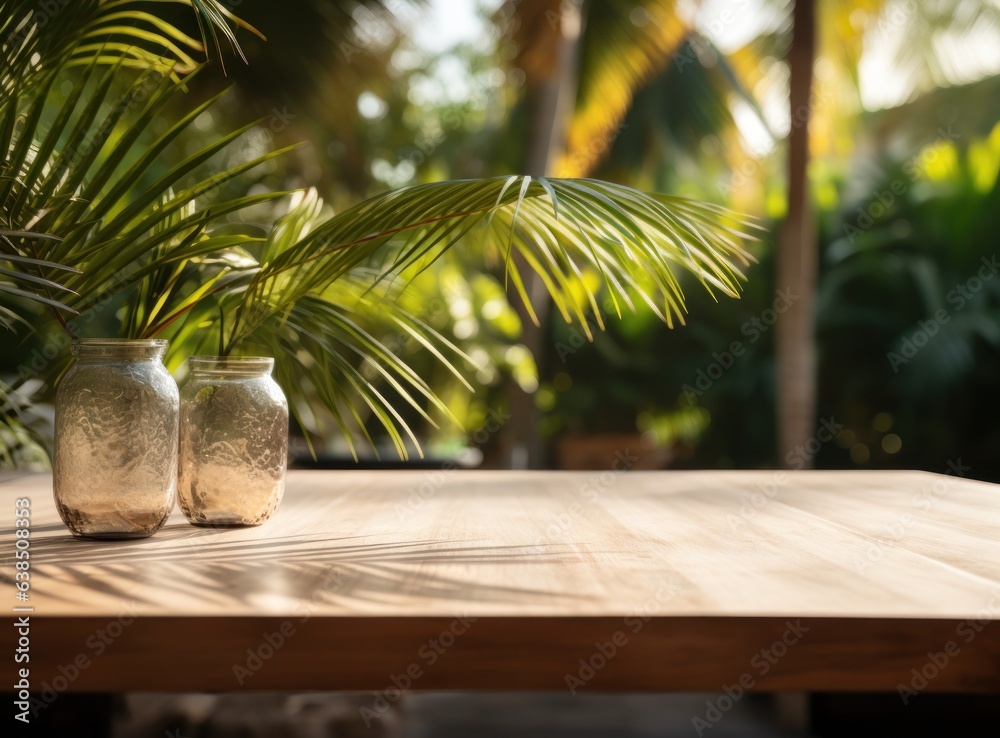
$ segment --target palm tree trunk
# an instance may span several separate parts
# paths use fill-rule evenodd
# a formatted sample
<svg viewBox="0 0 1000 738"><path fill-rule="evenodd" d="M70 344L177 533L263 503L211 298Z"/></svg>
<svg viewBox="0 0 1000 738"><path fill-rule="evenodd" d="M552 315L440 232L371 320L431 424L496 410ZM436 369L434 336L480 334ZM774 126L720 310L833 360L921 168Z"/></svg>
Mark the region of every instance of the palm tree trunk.
<svg viewBox="0 0 1000 738"><path fill-rule="evenodd" d="M788 210L777 248L777 289L788 289L798 297L778 321L776 329L777 349L777 410L779 462L789 466L788 455L798 447L803 447L814 434L816 403L816 376L814 307L817 276L817 235L814 217L811 211L807 170L809 161L809 124L813 67L815 51L815 0L796 0L793 13L793 39L788 58L790 70L790 100L791 126L788 141Z"/></svg>
<svg viewBox="0 0 1000 738"><path fill-rule="evenodd" d="M526 162L526 174L533 176L546 176L551 173L553 162L564 148L567 124L575 106L580 37L582 26L581 2L552 2L554 10L546 15L549 20L561 24L553 74L540 81L531 99L532 119ZM534 394L523 391L513 380L509 380L507 392L509 418L502 440L505 467L513 469L538 469L545 465L545 447L540 431L541 415L535 403ZM525 287L539 322L537 326L518 299L513 303L523 325L522 342L537 362L539 377L543 376L547 320L551 300L542 281L518 254L514 258L520 272L525 275Z"/></svg>

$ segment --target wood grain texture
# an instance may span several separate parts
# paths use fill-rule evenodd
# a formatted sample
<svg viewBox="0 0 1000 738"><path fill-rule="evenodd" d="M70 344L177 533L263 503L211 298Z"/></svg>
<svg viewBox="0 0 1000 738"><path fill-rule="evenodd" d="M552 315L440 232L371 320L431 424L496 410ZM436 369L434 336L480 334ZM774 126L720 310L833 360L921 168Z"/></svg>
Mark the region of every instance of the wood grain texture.
<svg viewBox="0 0 1000 738"><path fill-rule="evenodd" d="M384 689L411 667L420 672L410 688L566 689L568 676L580 679L579 689L717 690L745 678L756 689L893 690L953 641L957 650L927 683L928 691L1000 691L1000 629L990 622L1000 614L1000 486L920 472L292 472L285 500L273 518L259 529L194 529L177 512L156 536L142 541L98 542L73 539L56 517L47 475L0 481L0 526L4 530L3 579L13 581L13 499L27 496L32 502L32 675L35 685L55 678L79 656L88 663L65 688L76 690ZM584 663L616 643L613 655L589 677ZM254 667L284 628L283 643ZM13 629L2 629L3 648L13 648Z"/></svg>

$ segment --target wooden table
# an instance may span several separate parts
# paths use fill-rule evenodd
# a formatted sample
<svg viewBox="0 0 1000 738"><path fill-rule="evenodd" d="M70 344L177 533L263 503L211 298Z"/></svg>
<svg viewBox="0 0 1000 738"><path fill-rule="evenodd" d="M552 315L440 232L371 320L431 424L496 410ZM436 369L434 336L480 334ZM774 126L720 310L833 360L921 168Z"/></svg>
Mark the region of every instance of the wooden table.
<svg viewBox="0 0 1000 738"><path fill-rule="evenodd" d="M283 689L376 690L392 699L395 689L711 690L721 689L895 691L924 671L927 691L1000 692L1000 628L989 623L1000 611L1000 486L920 472L415 472L290 472L286 496L275 516L260 528L215 530L190 527L177 511L157 535L142 541L98 542L73 539L55 515L49 476L10 477L0 484L4 580L13 581L14 498L31 499L31 684L82 691ZM15 628L1 628L4 654L15 649Z"/></svg>

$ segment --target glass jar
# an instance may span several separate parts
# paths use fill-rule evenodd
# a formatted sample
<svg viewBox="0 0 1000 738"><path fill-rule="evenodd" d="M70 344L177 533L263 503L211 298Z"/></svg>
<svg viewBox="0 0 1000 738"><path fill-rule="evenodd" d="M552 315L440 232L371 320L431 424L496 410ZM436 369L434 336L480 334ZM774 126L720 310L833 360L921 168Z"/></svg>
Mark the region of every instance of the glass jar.
<svg viewBox="0 0 1000 738"><path fill-rule="evenodd" d="M142 538L154 534L173 510L176 489L179 404L178 386L162 362L167 340L80 339L72 342L71 350L76 360L61 381L56 394L53 479L55 501L62 520L74 535L93 538Z"/></svg>
<svg viewBox="0 0 1000 738"><path fill-rule="evenodd" d="M181 391L181 414L178 491L180 507L190 522L198 526L253 526L261 524L273 513L283 496L288 444L288 407L284 394L270 375L275 361L267 357L219 357L197 356L189 359L190 376Z"/></svg>

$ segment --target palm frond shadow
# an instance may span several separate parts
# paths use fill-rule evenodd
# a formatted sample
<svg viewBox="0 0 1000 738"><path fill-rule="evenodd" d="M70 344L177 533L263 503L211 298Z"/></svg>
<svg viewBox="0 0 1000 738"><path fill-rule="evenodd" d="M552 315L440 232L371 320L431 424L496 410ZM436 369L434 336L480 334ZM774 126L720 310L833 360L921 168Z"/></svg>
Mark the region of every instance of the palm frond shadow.
<svg viewBox="0 0 1000 738"><path fill-rule="evenodd" d="M31 530L32 534L57 532L66 530L66 526L62 523L51 523L42 525L32 525ZM12 527L0 529L0 537L14 536L17 529Z"/></svg>
<svg viewBox="0 0 1000 738"><path fill-rule="evenodd" d="M202 545L163 546L163 533L181 533L170 541L189 541L191 527L181 524L163 529L156 539L119 543L96 544L69 537L42 539L35 544L34 569L45 586L47 596L75 605L68 592L81 588L129 602L134 601L153 607L185 600L234 609L253 607L257 599L289 594L317 605L335 604L350 612L367 603L398 601L400 590L417 599L501 602L524 595L551 600L573 596L530 587L493 585L483 582L471 570L468 576L441 575L428 570L427 564L546 563L581 560L579 552L557 543L543 546L513 546L437 540L379 543L352 542L361 537L294 536L264 541L220 540L209 531L196 531L195 537L213 537ZM338 584L334 589L327 584L333 574Z"/></svg>

